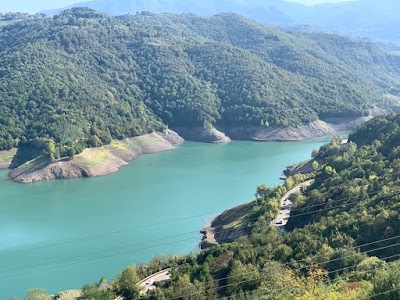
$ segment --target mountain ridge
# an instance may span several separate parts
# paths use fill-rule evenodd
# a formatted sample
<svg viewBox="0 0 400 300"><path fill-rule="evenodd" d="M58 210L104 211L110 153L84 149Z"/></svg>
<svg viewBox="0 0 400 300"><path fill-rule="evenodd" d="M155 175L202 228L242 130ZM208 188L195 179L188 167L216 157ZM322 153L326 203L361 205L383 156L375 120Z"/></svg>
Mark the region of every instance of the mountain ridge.
<svg viewBox="0 0 400 300"><path fill-rule="evenodd" d="M146 12L132 16L112 17L100 12L82 8L75 8L50 18L39 17L0 27L0 100L0 151L17 147L21 148L15 161L16 166L32 159L41 153L46 153L51 158L73 156L88 147L96 147L108 144L114 139L122 139L171 128L211 128L224 129L252 126L299 126L333 117L350 117L357 118L370 115L377 106L397 106L397 98L383 96L400 85L400 56L387 52L377 45L370 42L331 34L287 32L257 22L236 14L226 13L204 18L191 14L157 14Z"/></svg>
<svg viewBox="0 0 400 300"><path fill-rule="evenodd" d="M325 30L361 37L367 37L378 40L385 40L399 43L400 37L396 30L400 21L395 12L400 9L399 3L393 0L385 0L384 3L364 0L335 3L327 3L308 6L297 3L277 0L261 1L257 0L251 1L228 0L215 2L211 0L203 1L200 6L197 1L176 1L156 0L151 2L139 1L133 2L129 0L100 0L102 1L84 2L78 3L65 7L65 9L76 7L87 7L105 12L114 15L133 14L137 12L146 11L161 13L167 12L174 13L194 13L206 16L210 16L222 12L233 12L247 16L263 23L287 26L295 24L299 25L303 24L313 26ZM63 9L43 11L50 16L62 11Z"/></svg>

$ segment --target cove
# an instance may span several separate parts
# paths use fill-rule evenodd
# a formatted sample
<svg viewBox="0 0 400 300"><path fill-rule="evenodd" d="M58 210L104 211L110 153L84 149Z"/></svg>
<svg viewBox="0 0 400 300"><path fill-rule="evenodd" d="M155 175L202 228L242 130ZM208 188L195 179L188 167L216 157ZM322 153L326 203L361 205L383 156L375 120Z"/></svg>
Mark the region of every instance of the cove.
<svg viewBox="0 0 400 300"><path fill-rule="evenodd" d="M7 171L0 171L0 299L8 299L12 296L23 297L29 288L40 287L52 293L67 289L81 288L83 284L98 281L103 275L110 279L129 264L149 261L152 256L159 254L182 254L197 250L201 235L198 231L217 214L224 210L253 199L257 184L272 186L280 183L279 177L286 166L309 158L311 151L330 141L331 135L299 142L260 142L238 141L219 145L187 142L171 151L142 156L114 174L102 177L52 181L23 185L8 180Z"/></svg>

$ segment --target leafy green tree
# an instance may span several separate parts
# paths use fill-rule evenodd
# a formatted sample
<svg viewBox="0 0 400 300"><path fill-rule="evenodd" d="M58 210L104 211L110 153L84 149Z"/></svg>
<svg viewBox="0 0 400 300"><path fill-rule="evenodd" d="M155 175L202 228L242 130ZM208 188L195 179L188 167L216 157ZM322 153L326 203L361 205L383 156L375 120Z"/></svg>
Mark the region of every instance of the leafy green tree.
<svg viewBox="0 0 400 300"><path fill-rule="evenodd" d="M241 261L234 261L229 273L228 282L228 291L232 294L238 293L242 291L247 292L245 291L250 291L255 289L259 286L260 282L260 274L258 268L252 264L248 264L244 265Z"/></svg>
<svg viewBox="0 0 400 300"><path fill-rule="evenodd" d="M51 298L44 289L36 288L34 289L30 289L27 293L24 299L27 300L50 300Z"/></svg>
<svg viewBox="0 0 400 300"><path fill-rule="evenodd" d="M172 291L171 297L184 300L203 300L205 296L204 286L201 285L197 286L192 283L191 284L190 278L188 274L184 274L184 275L178 277L176 281L172 283L171 289L172 287Z"/></svg>
<svg viewBox="0 0 400 300"><path fill-rule="evenodd" d="M390 268L382 270L378 270L375 275L372 282L373 284L373 288L370 293L372 295L376 294L380 294L378 299L386 300L390 300L399 299L400 295L400 272L399 263L394 263ZM396 291L390 292L392 290Z"/></svg>
<svg viewBox="0 0 400 300"><path fill-rule="evenodd" d="M119 294L128 299L134 299L139 297L141 289L138 284L139 280L139 278L137 274L136 268L134 265L130 265L132 266L128 266L125 270L124 269L117 279L114 284L114 288L118 294Z"/></svg>
<svg viewBox="0 0 400 300"><path fill-rule="evenodd" d="M287 245L284 244L280 245L273 251L274 259L281 261L286 261L292 254L293 250Z"/></svg>
<svg viewBox="0 0 400 300"><path fill-rule="evenodd" d="M386 266L386 262L376 257L371 256L373 257L368 257L362 260L357 266L357 271L358 271L362 274L361 277L363 279L371 279L376 273L378 269L382 269Z"/></svg>
<svg viewBox="0 0 400 300"><path fill-rule="evenodd" d="M77 299L82 300L93 300L91 299L100 300L113 300L117 297L116 296L113 292L103 287L102 288L100 284L96 284L92 285L84 285L82 289L82 295Z"/></svg>

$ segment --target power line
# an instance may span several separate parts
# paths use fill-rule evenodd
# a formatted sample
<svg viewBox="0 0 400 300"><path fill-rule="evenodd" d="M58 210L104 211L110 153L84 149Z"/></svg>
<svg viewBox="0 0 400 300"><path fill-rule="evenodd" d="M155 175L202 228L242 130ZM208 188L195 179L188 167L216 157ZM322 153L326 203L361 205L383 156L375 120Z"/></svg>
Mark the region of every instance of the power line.
<svg viewBox="0 0 400 300"><path fill-rule="evenodd" d="M309 212L293 216L290 217L294 217L299 216L301 215L304 215L312 213L317 212L328 210L340 207L344 205L348 205L356 203L359 203L359 201L355 202L352 202L337 206L327 208ZM397 244L386 247L382 247L377 249L371 250L364 252L365 253L381 250L385 248L392 247L400 244L398 242ZM380 197L374 199L374 200L382 198L387 197L398 195L399 192L395 192L395 193L388 195L384 195ZM359 248L364 247L368 245L371 245L378 242L371 242L373 243L368 243L364 245L359 245L356 247L354 248ZM351 198L344 198L346 199L336 200L334 201L336 202L349 199ZM397 238L399 237L391 237L393 238L388 238L390 239ZM219 279L218 281L219 281L227 278L221 278L223 279ZM369 194L376 194L376 192L374 193L366 193ZM335 260L331 260L331 261L340 260L338 259L333 259ZM327 262L323 262L325 263L329 262L328 260ZM323 203L326 204L328 203ZM382 242L384 241L383 239ZM359 253L355 254L356 255Z"/></svg>
<svg viewBox="0 0 400 300"><path fill-rule="evenodd" d="M377 251L385 248L392 247L400 244L398 242L397 244L385 247L382 247L375 249L367 251L364 253L375 251ZM330 207L332 208L323 209L323 210L332 209L339 207L340 206ZM379 198L377 199L385 197L392 196L392 195L385 195ZM395 255L393 256L385 258L388 259L393 257L397 257L399 255ZM357 248L362 247L367 245L358 245ZM355 203L356 202L351 202L351 203L344 204L347 205ZM341 270L339 270L335 270L331 272L337 272ZM398 193L393 194L393 195L397 195ZM371 244L375 243L377 242L374 242ZM322 211L321 210L317 210L320 211ZM350 267L351 268L355 266ZM307 212L310 213L312 212ZM337 260L339 259L334 259ZM341 206L343 205L339 205ZM390 239L392 239L391 237ZM358 201L357 202L358 204Z"/></svg>
<svg viewBox="0 0 400 300"><path fill-rule="evenodd" d="M321 262L314 264L317 265L326 264L332 262L344 259L358 255L366 254L368 253L377 251L393 247L398 246L400 245L400 241L399 243L394 244L369 250L362 252L358 252L350 255ZM223 280L229 279L230 278L234 278L231 276L227 276L225 277L211 281L191 286L194 287L200 287L209 283L217 283ZM238 277L246 275L250 275L257 272L261 272L265 270L266 269L260 269L262 270L252 272L244 273L236 275L236 277ZM331 271L326 274L328 274L340 271L344 271L355 266L350 266L352 267L348 267ZM295 271L299 271L307 267L298 267L290 270ZM394 238L390 238L388 239L384 239L380 241L376 241L372 243L383 242ZM354 248L355 249L361 247L361 246L370 245L371 243L367 243L369 244L360 245ZM282 267L286 267L284 266L290 267L290 263L287 263L282 265ZM299 260L292 263L291 264L298 262L304 261L304 258L303 260ZM351 248L349 249L343 249L346 250L351 250ZM400 236L395 237L399 239ZM396 257L400 255L400 254L397 254ZM388 258L392 258L392 256L390 257L386 257ZM245 283L247 281L245 281L241 283ZM250 280L251 281L255 279Z"/></svg>
<svg viewBox="0 0 400 300"><path fill-rule="evenodd" d="M162 243L161 245L157 245L149 247L145 247L141 249L136 249L132 251L129 251L117 254L118 255L129 253L156 247L162 246ZM99 259L104 258L116 256L117 255L107 255L109 256L105 256L85 261L74 262L66 265L67 266L75 264ZM134 228L126 229L124 230L130 230L149 227L154 226L159 224L153 224L151 225L143 226ZM183 220L195 217L198 217L196 216L192 216L194 217L190 217L159 223L168 223L180 220ZM375 199L377 199L394 195L397 195L397 191L395 194L389 195L385 195ZM172 242L167 244L175 243L188 240L189 240L193 239L191 238L189 239L188 239L177 241ZM333 209L342 206L341 204L340 206L332 207L322 210ZM60 266L56 267L50 268L47 269L41 270L38 271L44 271L50 269L59 268ZM102 234L95 236L97 237L106 235L109 233L104 233ZM116 231L111 234L121 232L125 231L123 230L119 230L121 231ZM19 274L12 277L14 277L19 276L27 274L25 273L23 274ZM342 204L344 205L348 205L353 203L346 203L348 204ZM111 251L112 249L108 250L104 250L104 252L107 251ZM202 214L204 215L199 215L201 216L208 215L206 214ZM260 218L255 218L257 219L253 219L253 220L257 220ZM8 278L6 277L2 277L4 278L0 278L1 279ZM310 213L314 213L312 212L307 212L307 214ZM250 221L251 220L246 220L246 222ZM236 228L234 229L230 229L232 230L236 230ZM128 246L125 246L121 248L124 248ZM321 210L316 210L319 211L323 211ZM356 247L360 247L362 246L358 246ZM92 238L94 237L89 237ZM157 239L160 240L162 239ZM59 262L61 261L56 261Z"/></svg>
<svg viewBox="0 0 400 300"><path fill-rule="evenodd" d="M68 244L70 243L93 239L106 236L108 235L112 235L130 231L148 228L153 227L160 225L167 224L175 222L183 221L194 218L202 217L214 214L217 214L221 212L212 212L188 217L170 220L166 221L142 226L130 227L109 232L84 237L65 241L58 242L41 246L24 249L13 251L11 252L1 253L1 256L6 256L11 255L22 252L26 252L51 247Z"/></svg>
<svg viewBox="0 0 400 300"><path fill-rule="evenodd" d="M155 223L142 226L129 227L109 232L84 237L65 241L58 242L41 246L18 250L13 251L4 253L1 253L1 256L5 256L42 249L57 246L88 240L115 234L153 227L165 224L188 220L190 219L207 216L215 214L221 214L224 212L212 212L181 218ZM348 200L351 198L347 197L320 204L318 204L302 208L297 208L291 209L291 212L299 210L303 210L314 207L338 202ZM317 210L291 216L289 217L293 218L299 216L316 212L322 211L322 209ZM400 193L400 192L395 192L395 193L383 196L381 197L394 196ZM371 195L379 193L377 192L373 192L369 193L365 193L364 195ZM258 220L258 218L254 218L246 221L253 221ZM347 203L342 205L355 204L353 203ZM336 208L335 206L331 209ZM304 195L304 191L302 194ZM363 194L359 194L358 196Z"/></svg>
<svg viewBox="0 0 400 300"><path fill-rule="evenodd" d="M216 288L207 289L207 291L217 290L223 288L225 288L231 286L254 281L259 280L265 277L265 276L262 275L255 278L245 280L228 284L222 286L214 287ZM168 300L174 300L193 295L198 294L204 292L202 291L198 291L198 292L182 295L178 297L171 298ZM328 275L335 272L342 271L352 268L353 268L357 265L352 265L352 266L332 271L326 273L326 275ZM382 260L385 259L389 259L395 257L399 257L400 255L400 254L396 254L388 257L383 258ZM344 276L342 276L342 279L346 277ZM134 300L138 300L140 299L136 299ZM337 280L337 279L338 278L334 279Z"/></svg>
<svg viewBox="0 0 400 300"><path fill-rule="evenodd" d="M85 257L117 250L124 249L129 247L141 245L168 239L182 236L195 233L198 235L199 231L192 231L194 232L189 232L175 235L146 241L143 242L130 244L118 247L111 248L76 256L70 257L66 259L55 260L45 263L50 264L63 262L74 259L81 258L85 258ZM145 247L137 250L131 250L136 253L138 250L146 250L150 248L159 247L177 242L176 243L180 242L194 239L198 240L199 238L198 236L180 240L176 240L171 242L154 245L149 247ZM36 267L43 265L44 264L36 264L22 267L15 269L13 268L0 270L0 273L19 270ZM222 229L217 232L228 232L236 230L236 228L226 230ZM221 241L229 240L231 239L222 239ZM124 254L128 252L124 252Z"/></svg>
<svg viewBox="0 0 400 300"><path fill-rule="evenodd" d="M196 232L190 232L176 235L168 237L152 240L144 242L127 245L124 246L111 249L107 249L87 254L77 256L66 259L56 260L49 263L55 263L67 261L73 259L85 257L89 255L92 255L111 251L125 248L138 245L144 244L152 242L156 242L160 240L171 238L193 233L198 233L198 231L194 231ZM20 268L14 269L12 269L0 270L0 272L12 271L25 269L42 265L43 264L35 264L37 265L25 266ZM222 228L221 229L221 230L214 231L214 234L220 232L227 232L231 231L238 230L237 228L227 229L226 230ZM246 220L241 221L236 224L237 225L243 224L245 222L249 222L258 220L260 218L256 218L252 219ZM165 244L160 244L160 245L149 247L152 248L164 245ZM324 210L330 209L333 209L337 207L331 207ZM224 241L224 239L220 239L220 242ZM390 195L384 195L386 196L382 196L382 197L386 197ZM139 249L141 250L148 249L146 248L142 248L144 249ZM225 239L225 240L229 241L231 239ZM317 212L322 211L320 210L316 210ZM310 212L306 212L309 213L313 213L311 210ZM292 217L295 217L300 215L296 215ZM138 252L135 250L133 250L133 252ZM171 244L171 242L170 242L166 244ZM182 240L179 240L178 242L182 241ZM360 247L362 246L358 246L356 247ZM126 252L122 253L125 254ZM347 204L342 204L345 205Z"/></svg>
<svg viewBox="0 0 400 300"><path fill-rule="evenodd" d="M162 246L179 242L189 241L195 239L192 237L190 238L185 239L178 241L174 241L169 243L165 243L160 245L155 245L138 249L123 252L116 254L112 254L99 257L86 260L73 262L59 266L56 266L38 270L35 270L18 274L10 276L6 276L0 277L0 280L18 277L21 276L31 273L33 273L45 271L55 269L62 267L69 267L67 266L83 263L85 263L98 260L100 259L109 258L122 255L124 254L128 254L136 252L143 250L147 250L152 248L156 248Z"/></svg>
<svg viewBox="0 0 400 300"><path fill-rule="evenodd" d="M344 198L333 200L331 198L331 201L326 202L312 205L304 207L296 208L290 210L291 212L295 211L308 209L311 208L325 205L329 204L343 201L348 200L351 198L349 197L345 198ZM374 194L377 194L381 191L376 191L374 192L362 194L358 194L355 196L361 196L366 195L370 196ZM393 194L400 193L400 192L397 192Z"/></svg>
<svg viewBox="0 0 400 300"><path fill-rule="evenodd" d="M374 298L378 296L380 296L394 292L399 291L400 291L400 288L397 288L393 289L383 292L371 295L367 297L361 299L370 299Z"/></svg>
<svg viewBox="0 0 400 300"><path fill-rule="evenodd" d="M393 237L365 244L356 246L355 248L365 247L365 246L374 244L394 239L399 237L398 235L397 237ZM373 251L377 251L386 248L392 247L397 245L400 244L400 243L396 243L398 244L390 245L385 247L381 247L379 248L366 251L364 253L368 253ZM106 256L89 260L90 261L100 259L102 258L116 256L116 255L110 255ZM151 248L161 246L159 245L154 245L156 246L147 247L140 249L136 249L135 251ZM42 270L38 270L41 271L58 268L59 266L55 267L49 268ZM19 274L11 277L15 277L27 274L28 273L23 273L25 274ZM82 261L78 261L80 262L76 262L66 265L70 265L78 263L82 263ZM11 278L9 277L2 277L0 279ZM331 272L337 272L341 270L339 270L335 270ZM186 239L184 240L180 240L183 241L189 240L191 239ZM127 253L131 253L131 251L127 251L129 252L124 252ZM123 253L119 253L118 255L125 254ZM175 241L171 243L175 243L179 241ZM363 254L362 253L358 253L354 255L361 254ZM333 260L329 260L332 261L337 260L339 259L335 259ZM394 257L399 255L395 255L391 257ZM224 287L223 285L222 287L218 287L220 288Z"/></svg>
<svg viewBox="0 0 400 300"><path fill-rule="evenodd" d="M317 265L326 264L332 262L337 261L358 255L365 254L393 247L398 246L400 245L400 241L399 243L394 244L369 250L361 252L357 252L357 253L346 256L328 260L327 261L319 262L314 265ZM352 250L359 248L368 246L374 244L380 243L398 238L400 238L400 236L395 236L397 237L393 237L373 242L360 245L359 245L355 247L343 249L343 250L347 251ZM208 283L216 283L233 277L231 276L227 276L222 278L221 278L211 281L204 283L200 283L193 286L200 286L204 285ZM289 267L295 263L303 262L307 260L308 259L301 259L303 260L299 260L289 263L282 264L282 266L286 266ZM264 270L262 269L258 271L244 273L236 275L237 277L245 275L249 275L254 273L257 272L261 272ZM304 267L292 268L290 269L299 271L302 269L306 268L305 265Z"/></svg>
<svg viewBox="0 0 400 300"><path fill-rule="evenodd" d="M332 280L327 279L320 282L319 284L326 283L330 282L331 283L344 279L369 272L387 268L391 267L386 265L384 266L375 268L371 268L367 270L361 271L357 273L349 274L344 275L346 276L340 276ZM268 288L259 288L252 291L245 292L245 294L253 293L258 291L270 289ZM382 258L382 260L387 259L398 257L400 256L400 254L396 254L388 257ZM238 296L236 295L230 295L232 296L217 298L227 300L233 297ZM326 273L328 276L328 274L340 271L340 269L339 269ZM281 288L277 290L275 290L275 292L279 292L285 289L286 288ZM356 266L357 265L352 266L346 268L352 268ZM364 299L369 299L368 297ZM259 277L261 278L257 278L260 279L263 277ZM241 283L245 283L246 282L241 282ZM272 292L274 292L273 289ZM171 300L173 299L168 299Z"/></svg>
<svg viewBox="0 0 400 300"><path fill-rule="evenodd" d="M317 212L319 212L332 209L338 208L342 206L348 206L346 205L357 204L361 202L359 201L353 201L355 202L351 202L335 206L326 208L324 208L317 210L303 213L290 216L292 218L301 216L306 215ZM388 195L384 195L376 198L374 200L383 198L388 197L395 196L400 194L400 192L396 192L396 193ZM349 197L348 199L350 199Z"/></svg>
<svg viewBox="0 0 400 300"><path fill-rule="evenodd" d="M37 270L34 271L34 272L50 270L53 269L67 266L72 265L79 263L84 263L93 261L105 258L115 257L120 255L132 253L150 249L181 242L192 240L198 240L197 235L196 237L184 238L186 239L171 241L171 242L154 245L137 249L130 250L115 254L107 255L95 258L92 258L88 260L83 260L59 266ZM117 250L137 245L148 243L153 241L149 241L147 242L137 243L111 249L107 249L99 251L77 256L66 259L57 260L45 263L47 264L60 263L73 259L85 257L89 255L93 255ZM37 264L35 265L26 266L15 269L11 269L1 270L0 272L12 271L16 271L35 267L43 265L41 264ZM18 274L10 277L17 277L28 273ZM0 281L2 279L10 278L6 276L4 277L0 277ZM180 234L175 236L181 236L186 234ZM157 239L153 242L155 242L161 239ZM232 230L237 230L235 229L229 229Z"/></svg>
<svg viewBox="0 0 400 300"><path fill-rule="evenodd" d="M140 226L129 227L109 232L84 237L65 241L58 242L41 246L24 249L3 253L0 255L3 256L11 255L16 253L25 252L46 248L51 247L68 244L74 242L78 242L97 238L109 235L112 235L130 231L148 228L170 223L182 221L194 218L202 217L215 214L221 214L221 211L215 212L210 212L198 215L195 215L183 218L174 219L166 221Z"/></svg>

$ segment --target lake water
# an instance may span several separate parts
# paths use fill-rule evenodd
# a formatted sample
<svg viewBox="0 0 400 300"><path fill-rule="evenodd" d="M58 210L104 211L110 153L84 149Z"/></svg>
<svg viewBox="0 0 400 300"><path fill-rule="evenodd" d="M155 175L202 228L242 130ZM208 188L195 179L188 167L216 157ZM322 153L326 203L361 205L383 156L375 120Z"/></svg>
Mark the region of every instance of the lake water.
<svg viewBox="0 0 400 300"><path fill-rule="evenodd" d="M44 288L50 293L68 289L80 288L83 284L98 281L103 275L110 279L129 264L148 261L155 254L179 254L196 251L201 237L199 230L219 212L253 199L257 184L265 184L272 186L279 184L282 171L286 166L309 158L312 150L329 141L331 137L323 137L299 142L261 142L235 141L229 144L218 145L187 142L172 151L142 156L114 174L103 177L53 181L24 185L15 183L7 179L7 171L0 171L0 299L8 299L12 296L23 297L28 289L34 287Z"/></svg>

